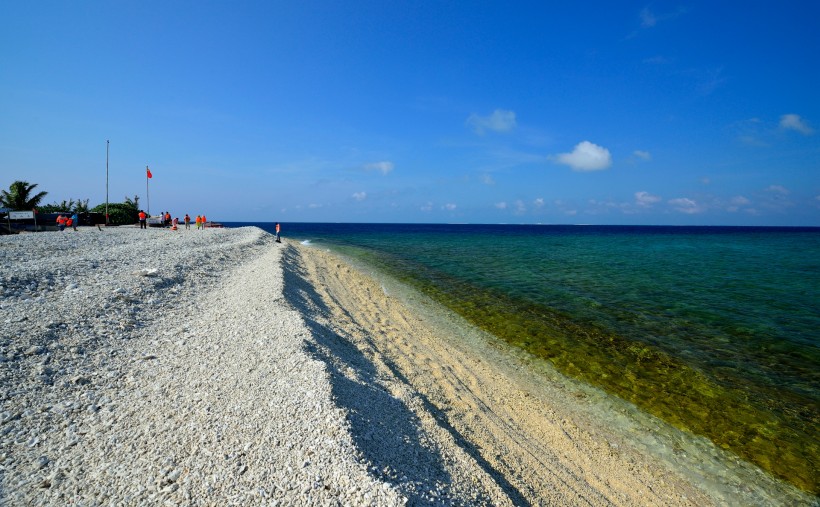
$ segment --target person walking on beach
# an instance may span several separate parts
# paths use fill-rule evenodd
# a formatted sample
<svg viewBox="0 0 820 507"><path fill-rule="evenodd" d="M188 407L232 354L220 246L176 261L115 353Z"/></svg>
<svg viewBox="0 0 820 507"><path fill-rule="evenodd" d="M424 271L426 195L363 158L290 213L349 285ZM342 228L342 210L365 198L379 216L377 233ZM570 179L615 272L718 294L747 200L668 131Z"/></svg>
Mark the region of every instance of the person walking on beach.
<svg viewBox="0 0 820 507"><path fill-rule="evenodd" d="M195 221L195 226L197 230L201 227L201 216L199 215L197 215Z"/></svg>
<svg viewBox="0 0 820 507"><path fill-rule="evenodd" d="M186 230L190 229L190 224L191 220L190 216L186 213L184 217L185 228Z"/></svg>
<svg viewBox="0 0 820 507"><path fill-rule="evenodd" d="M138 215L139 219L140 230L141 229L147 229L147 225L146 221L147 217L146 213L142 210L140 210Z"/></svg>
<svg viewBox="0 0 820 507"><path fill-rule="evenodd" d="M165 214L164 218L165 220L165 225L167 226L171 225L172 219L171 221L171 216L170 212L166 211Z"/></svg>
<svg viewBox="0 0 820 507"><path fill-rule="evenodd" d="M206 226L207 220L205 215L203 214L201 219L203 231Z"/></svg>
<svg viewBox="0 0 820 507"><path fill-rule="evenodd" d="M57 217L56 222L58 227L61 232L64 231L67 219L61 214Z"/></svg>
<svg viewBox="0 0 820 507"><path fill-rule="evenodd" d="M275 225L275 232L276 242L281 243L280 236L280 230L281 228L280 223L277 222Z"/></svg>
<svg viewBox="0 0 820 507"><path fill-rule="evenodd" d="M71 220L71 224L73 228L74 231L77 231L77 227L79 222L79 218L77 213L76 212L72 215Z"/></svg>

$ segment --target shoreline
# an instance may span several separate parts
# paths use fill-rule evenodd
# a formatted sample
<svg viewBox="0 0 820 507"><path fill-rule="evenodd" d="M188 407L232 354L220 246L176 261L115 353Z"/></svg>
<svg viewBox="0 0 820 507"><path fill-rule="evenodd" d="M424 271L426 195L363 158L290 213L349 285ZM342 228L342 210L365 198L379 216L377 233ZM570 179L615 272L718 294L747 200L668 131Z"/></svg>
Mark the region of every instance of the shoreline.
<svg viewBox="0 0 820 507"><path fill-rule="evenodd" d="M653 421L587 386L567 379L467 327L432 304L355 268L337 256L284 239L282 245L256 226L195 232L139 229L97 230L0 238L0 309L6 317L0 324L0 414L0 503L48 505L111 503L211 505L215 504L522 505L548 503L558 505L675 505L811 503L812 499L798 493L774 498L757 484L771 482L764 476L744 485L745 475L720 469L721 457L710 456L716 467L690 476L681 472L699 461L697 448L684 442L656 444ZM605 417L637 422L619 434L594 407L606 406ZM726 490L705 490L703 480L724 481Z"/></svg>
<svg viewBox="0 0 820 507"><path fill-rule="evenodd" d="M347 341L351 341L407 383L439 411L440 423L469 441L485 468L496 475L516 479L507 486L524 503L543 501L570 505L572 495L593 484L594 494L614 504L693 505L736 503L767 505L815 502L815 498L720 449L706 439L685 433L609 394L557 372L552 366L482 331L415 290L366 265L337 253L291 242L296 252L290 258L320 292L326 307L335 307L332 330Z"/></svg>

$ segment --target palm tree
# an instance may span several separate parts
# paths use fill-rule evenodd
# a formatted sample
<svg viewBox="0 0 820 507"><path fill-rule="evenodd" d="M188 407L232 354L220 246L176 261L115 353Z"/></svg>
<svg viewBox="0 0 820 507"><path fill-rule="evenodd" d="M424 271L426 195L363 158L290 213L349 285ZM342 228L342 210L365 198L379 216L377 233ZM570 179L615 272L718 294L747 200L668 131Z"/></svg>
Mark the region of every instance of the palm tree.
<svg viewBox="0 0 820 507"><path fill-rule="evenodd" d="M58 211L73 211L75 205L75 201L71 197L68 201L64 200L60 203L55 205Z"/></svg>
<svg viewBox="0 0 820 507"><path fill-rule="evenodd" d="M87 213L89 212L89 208L88 203L89 203L89 199L81 200L83 199L78 199L74 208L74 211L78 213Z"/></svg>
<svg viewBox="0 0 820 507"><path fill-rule="evenodd" d="M131 206L135 209L139 210L139 201L140 197L136 194L133 199L133 200L127 196L125 196L125 204Z"/></svg>
<svg viewBox="0 0 820 507"><path fill-rule="evenodd" d="M39 206L40 202L48 193L44 191L40 192L35 195L31 195L32 190L38 186L37 184L30 184L27 182L18 180L11 184L8 191L4 190L0 192L0 204L5 207L15 210L30 210Z"/></svg>

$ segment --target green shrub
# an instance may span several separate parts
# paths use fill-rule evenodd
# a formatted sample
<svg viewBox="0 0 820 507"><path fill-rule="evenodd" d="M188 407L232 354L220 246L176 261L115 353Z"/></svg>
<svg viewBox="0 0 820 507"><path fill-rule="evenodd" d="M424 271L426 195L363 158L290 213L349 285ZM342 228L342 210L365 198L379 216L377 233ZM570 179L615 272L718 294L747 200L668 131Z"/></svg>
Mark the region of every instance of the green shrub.
<svg viewBox="0 0 820 507"><path fill-rule="evenodd" d="M111 225L130 225L138 222L138 216L139 210L129 203L108 203L109 223ZM100 213L105 214L106 210L106 205L103 203L89 210L93 213Z"/></svg>

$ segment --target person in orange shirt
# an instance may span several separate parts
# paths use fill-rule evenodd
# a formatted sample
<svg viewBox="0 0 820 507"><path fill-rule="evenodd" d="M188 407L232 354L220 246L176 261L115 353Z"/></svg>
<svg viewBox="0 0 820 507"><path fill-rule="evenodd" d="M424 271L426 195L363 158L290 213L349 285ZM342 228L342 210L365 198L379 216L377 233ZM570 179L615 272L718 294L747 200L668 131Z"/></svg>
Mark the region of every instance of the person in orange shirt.
<svg viewBox="0 0 820 507"><path fill-rule="evenodd" d="M191 220L190 216L186 213L184 217L185 229L190 229L190 224Z"/></svg>
<svg viewBox="0 0 820 507"><path fill-rule="evenodd" d="M143 229L147 229L147 223L146 221L147 217L146 213L142 210L140 210L138 215L139 219L140 228Z"/></svg>
<svg viewBox="0 0 820 507"><path fill-rule="evenodd" d="M202 218L202 228L204 229L206 226L207 220L205 215L203 213Z"/></svg>
<svg viewBox="0 0 820 507"><path fill-rule="evenodd" d="M195 221L195 225L197 230L200 229L201 225L201 216L199 215L197 215Z"/></svg>
<svg viewBox="0 0 820 507"><path fill-rule="evenodd" d="M171 225L171 213L166 211L164 218L166 226Z"/></svg>
<svg viewBox="0 0 820 507"><path fill-rule="evenodd" d="M56 222L58 227L61 232L64 231L66 224L67 220L68 219L61 214L57 217Z"/></svg>

